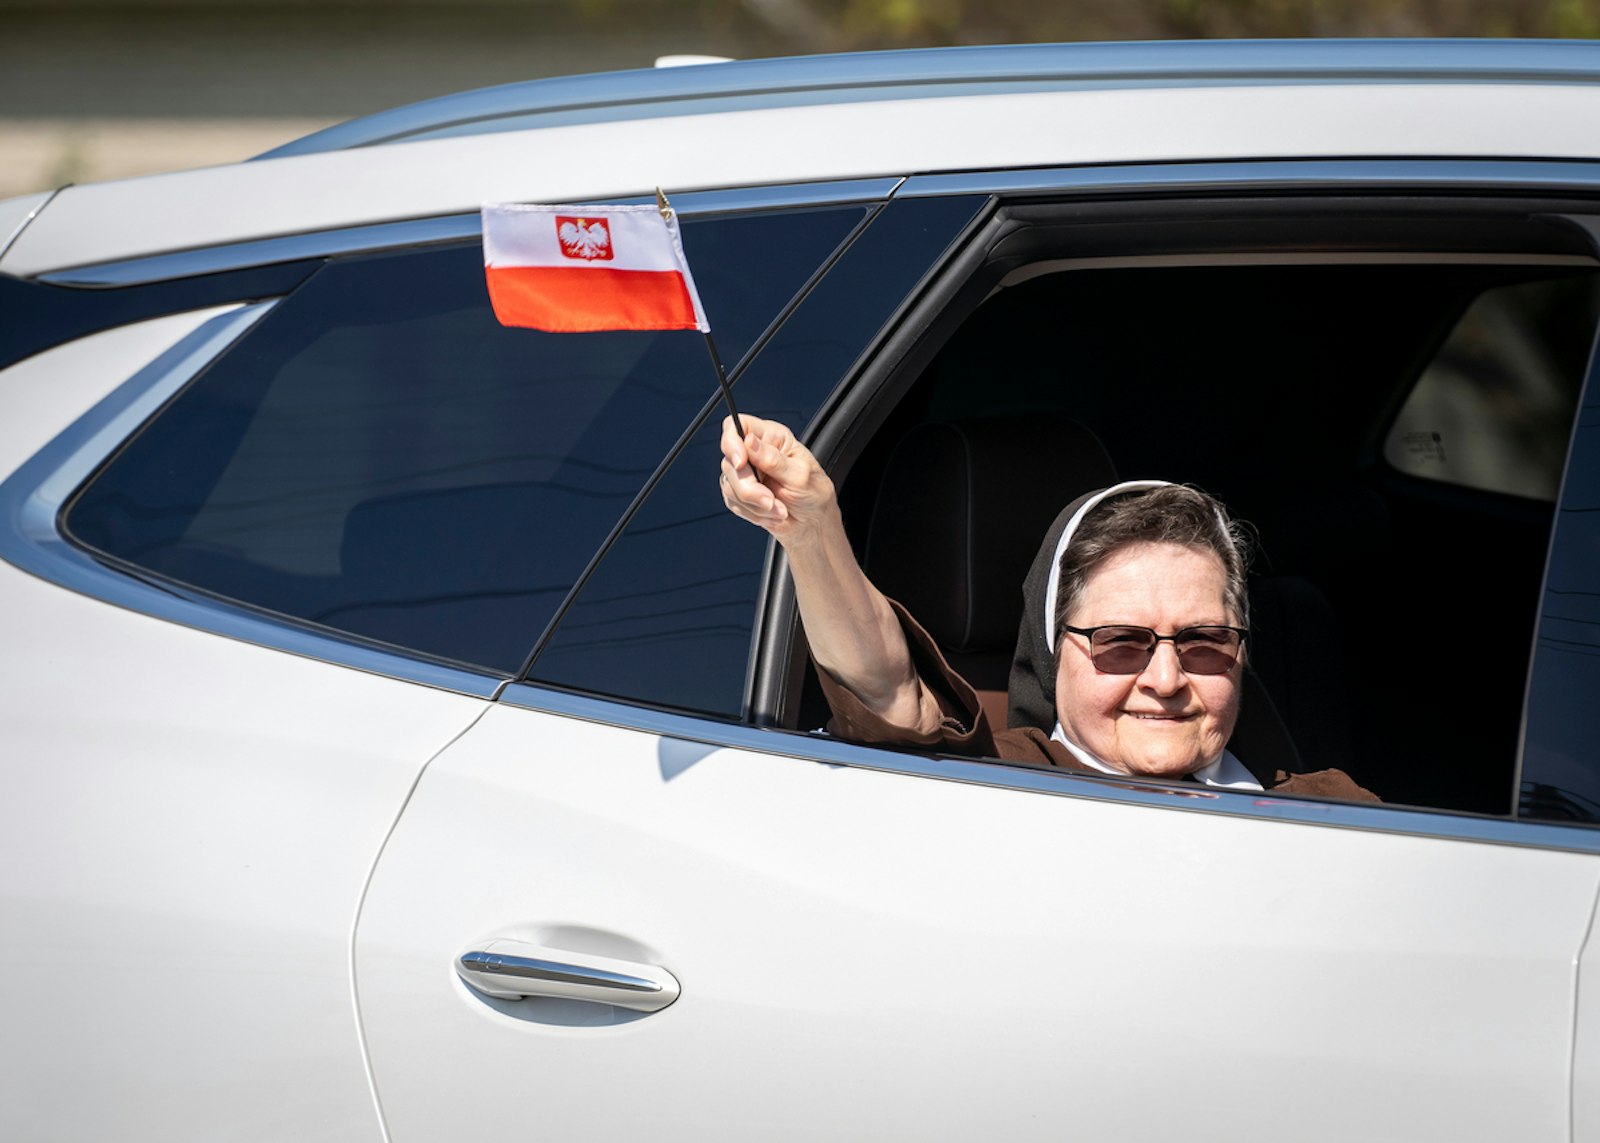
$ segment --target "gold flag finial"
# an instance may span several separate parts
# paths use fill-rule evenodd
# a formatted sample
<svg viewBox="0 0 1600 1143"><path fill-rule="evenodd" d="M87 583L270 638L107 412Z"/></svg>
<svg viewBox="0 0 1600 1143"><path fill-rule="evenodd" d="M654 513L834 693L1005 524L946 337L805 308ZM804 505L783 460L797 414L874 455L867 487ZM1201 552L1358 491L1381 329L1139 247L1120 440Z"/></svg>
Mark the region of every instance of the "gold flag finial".
<svg viewBox="0 0 1600 1143"><path fill-rule="evenodd" d="M656 197L657 207L664 220L670 220L673 212L667 198L662 189L658 186L656 189Z"/></svg>

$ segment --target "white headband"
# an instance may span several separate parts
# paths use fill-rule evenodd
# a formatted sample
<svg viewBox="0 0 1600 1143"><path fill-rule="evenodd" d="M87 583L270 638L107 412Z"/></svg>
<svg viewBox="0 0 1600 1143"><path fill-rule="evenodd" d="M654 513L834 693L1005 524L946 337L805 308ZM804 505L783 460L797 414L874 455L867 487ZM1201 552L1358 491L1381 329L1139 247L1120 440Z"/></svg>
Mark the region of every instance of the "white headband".
<svg viewBox="0 0 1600 1143"><path fill-rule="evenodd" d="M1135 480L1120 483L1093 494L1070 518L1057 544L1051 559L1044 605L1044 619L1046 640L1049 651L1054 655L1056 648L1056 606L1060 576L1059 565L1064 552L1078 527L1089 512L1109 497L1128 492L1148 490L1171 485L1172 482L1157 480Z"/></svg>

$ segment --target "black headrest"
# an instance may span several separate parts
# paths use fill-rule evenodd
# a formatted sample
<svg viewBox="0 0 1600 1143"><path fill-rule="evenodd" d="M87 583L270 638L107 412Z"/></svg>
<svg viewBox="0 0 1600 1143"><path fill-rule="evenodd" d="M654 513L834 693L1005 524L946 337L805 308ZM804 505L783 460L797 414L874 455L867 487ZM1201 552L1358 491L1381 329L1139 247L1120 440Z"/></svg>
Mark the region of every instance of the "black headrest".
<svg viewBox="0 0 1600 1143"><path fill-rule="evenodd" d="M896 446L885 469L870 524L864 562L868 574L882 591L906 605L945 650L965 653L1014 647L1022 605L1021 587L1040 540L1062 505L1084 492L1116 482L1115 470L1099 439L1077 422L1048 415L920 425L906 434Z"/></svg>

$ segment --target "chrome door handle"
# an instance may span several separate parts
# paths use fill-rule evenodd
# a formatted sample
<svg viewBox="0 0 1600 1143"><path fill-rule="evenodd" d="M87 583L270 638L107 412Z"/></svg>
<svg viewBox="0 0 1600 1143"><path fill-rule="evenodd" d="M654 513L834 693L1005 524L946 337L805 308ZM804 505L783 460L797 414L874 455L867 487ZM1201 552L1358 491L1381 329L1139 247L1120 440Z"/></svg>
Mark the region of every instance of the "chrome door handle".
<svg viewBox="0 0 1600 1143"><path fill-rule="evenodd" d="M606 1004L643 1012L654 1012L669 1006L681 995L677 979L664 968L499 938L458 956L456 972L470 988L499 999L558 998Z"/></svg>

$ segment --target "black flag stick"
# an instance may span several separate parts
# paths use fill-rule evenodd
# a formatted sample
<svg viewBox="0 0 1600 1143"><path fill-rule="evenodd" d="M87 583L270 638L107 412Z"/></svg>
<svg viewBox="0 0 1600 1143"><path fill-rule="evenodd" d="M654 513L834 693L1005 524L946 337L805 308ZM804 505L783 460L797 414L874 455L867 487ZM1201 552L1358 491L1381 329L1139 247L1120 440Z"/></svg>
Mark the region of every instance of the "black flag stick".
<svg viewBox="0 0 1600 1143"><path fill-rule="evenodd" d="M745 439L746 434L743 422L734 400L724 367L709 328L703 335L723 394L741 441ZM670 219L673 211L662 189L657 186L656 191L657 207L664 219Z"/></svg>
<svg viewBox="0 0 1600 1143"><path fill-rule="evenodd" d="M745 431L742 419L735 404L731 388L726 377L726 373L712 337L709 331L705 334L705 341L728 407L741 441L745 440Z"/></svg>

